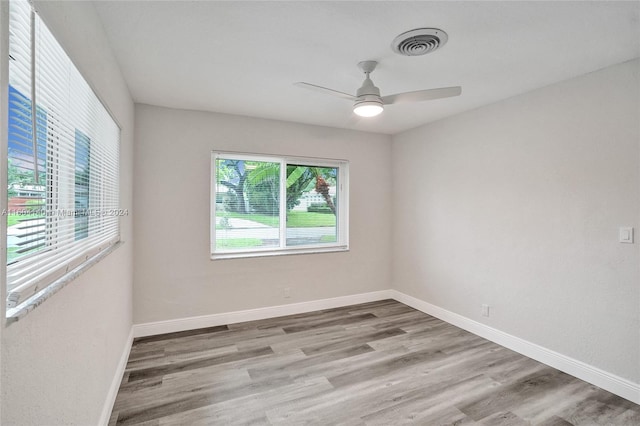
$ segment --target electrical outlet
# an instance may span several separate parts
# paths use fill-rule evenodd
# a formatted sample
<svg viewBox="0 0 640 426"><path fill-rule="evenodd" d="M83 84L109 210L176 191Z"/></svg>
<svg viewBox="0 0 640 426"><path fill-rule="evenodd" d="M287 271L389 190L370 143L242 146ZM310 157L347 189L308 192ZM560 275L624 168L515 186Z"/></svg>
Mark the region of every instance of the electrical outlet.
<svg viewBox="0 0 640 426"><path fill-rule="evenodd" d="M632 227L620 227L619 230L619 242L622 243L626 243L633 244L634 242L634 228Z"/></svg>
<svg viewBox="0 0 640 426"><path fill-rule="evenodd" d="M481 312L482 316L487 317L489 317L489 308L490 308L488 304L482 304L481 307Z"/></svg>
<svg viewBox="0 0 640 426"><path fill-rule="evenodd" d="M290 287L287 287L283 288L283 297L286 298L290 298L291 296L291 289Z"/></svg>

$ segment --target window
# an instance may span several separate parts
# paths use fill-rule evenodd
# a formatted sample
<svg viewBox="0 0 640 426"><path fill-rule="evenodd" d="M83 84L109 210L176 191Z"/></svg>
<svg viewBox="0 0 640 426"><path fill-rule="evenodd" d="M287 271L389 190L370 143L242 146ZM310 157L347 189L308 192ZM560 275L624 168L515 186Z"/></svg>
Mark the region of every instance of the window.
<svg viewBox="0 0 640 426"><path fill-rule="evenodd" d="M211 251L213 259L237 257L348 250L348 162L344 161L267 156L214 152L212 156Z"/></svg>
<svg viewBox="0 0 640 426"><path fill-rule="evenodd" d="M7 162L8 184L6 216L7 224L6 244L7 250L7 316L13 316L32 300L41 296L50 285L107 252L119 239L119 201L118 188L119 128L108 112L28 2L15 0L9 3L9 65Z"/></svg>

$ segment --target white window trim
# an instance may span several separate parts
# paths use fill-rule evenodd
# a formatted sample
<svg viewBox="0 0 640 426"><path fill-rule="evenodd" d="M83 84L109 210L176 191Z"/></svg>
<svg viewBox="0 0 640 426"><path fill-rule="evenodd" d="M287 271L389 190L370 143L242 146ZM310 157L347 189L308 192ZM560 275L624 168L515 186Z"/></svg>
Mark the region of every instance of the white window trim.
<svg viewBox="0 0 640 426"><path fill-rule="evenodd" d="M349 251L349 164L348 160L331 159L263 154L256 154L221 151L212 151L211 160L210 223L210 251L212 260L304 254L339 252ZM255 161L280 162L280 194L284 194L286 190L286 164L299 164L307 166L329 167L338 168L338 175L339 189L337 195L337 201L339 208L339 213L336 218L337 238L336 243L325 243L321 245L313 245L286 247L286 221L280 219L280 247L275 248L271 247L216 252L216 202L217 198L216 185L216 159L250 160ZM280 196L280 214L286 214L286 197Z"/></svg>

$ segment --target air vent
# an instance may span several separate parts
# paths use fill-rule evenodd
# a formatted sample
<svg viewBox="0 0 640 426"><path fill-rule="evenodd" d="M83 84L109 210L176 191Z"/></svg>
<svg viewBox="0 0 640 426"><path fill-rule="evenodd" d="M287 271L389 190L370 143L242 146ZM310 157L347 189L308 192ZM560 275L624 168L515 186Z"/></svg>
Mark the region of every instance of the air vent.
<svg viewBox="0 0 640 426"><path fill-rule="evenodd" d="M411 30L401 34L394 39L391 46L396 53L406 56L418 56L433 52L444 45L447 41L448 37L446 33L442 30L433 28L423 28Z"/></svg>

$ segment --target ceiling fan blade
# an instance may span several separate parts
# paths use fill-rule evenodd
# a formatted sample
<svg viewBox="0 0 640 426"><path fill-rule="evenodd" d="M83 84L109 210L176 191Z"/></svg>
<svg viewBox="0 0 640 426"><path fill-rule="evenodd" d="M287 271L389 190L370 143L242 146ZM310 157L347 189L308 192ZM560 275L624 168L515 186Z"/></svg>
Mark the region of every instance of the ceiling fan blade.
<svg viewBox="0 0 640 426"><path fill-rule="evenodd" d="M302 82L293 83L298 87L299 87L331 95L354 101L356 98L355 96L342 92L331 89L324 87L308 83Z"/></svg>
<svg viewBox="0 0 640 426"><path fill-rule="evenodd" d="M415 91L396 94L382 97L383 104L393 104L425 101L457 96L461 95L462 89L459 85L454 87L450 87Z"/></svg>

